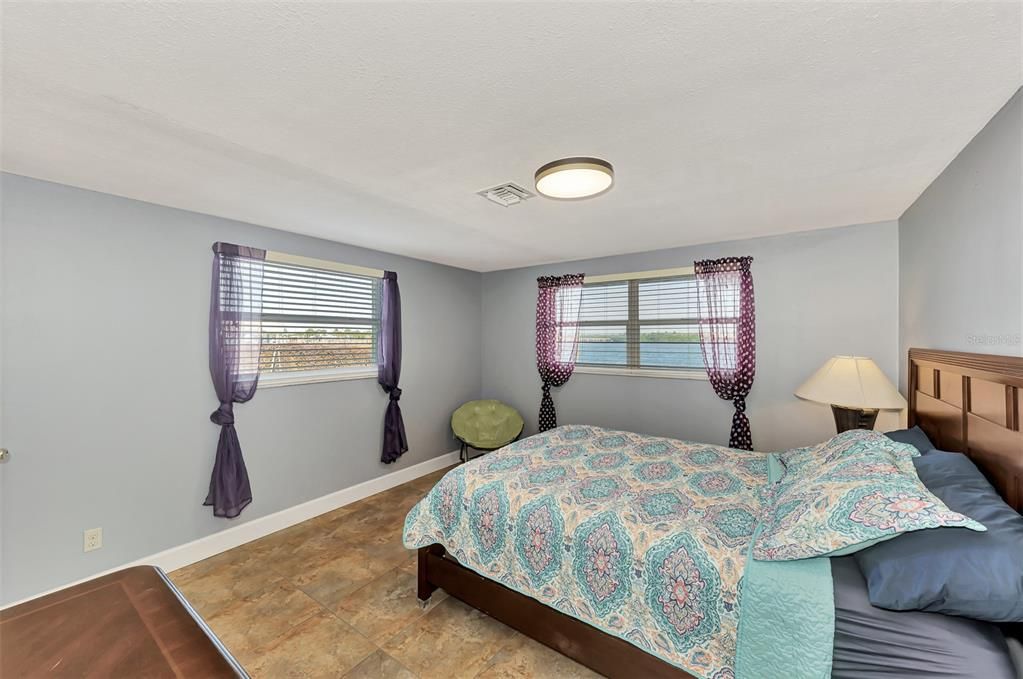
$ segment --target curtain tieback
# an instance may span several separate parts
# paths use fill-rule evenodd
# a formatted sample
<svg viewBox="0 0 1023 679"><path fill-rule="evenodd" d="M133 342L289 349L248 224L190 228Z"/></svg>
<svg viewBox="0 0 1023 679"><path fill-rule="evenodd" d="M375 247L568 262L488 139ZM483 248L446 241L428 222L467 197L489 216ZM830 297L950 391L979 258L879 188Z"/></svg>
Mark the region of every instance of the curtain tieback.
<svg viewBox="0 0 1023 679"><path fill-rule="evenodd" d="M738 397L733 400L733 404L736 412L740 413L744 413L746 406L745 397Z"/></svg>
<svg viewBox="0 0 1023 679"><path fill-rule="evenodd" d="M550 391L551 387L550 383L545 381L542 385L542 391L544 395L549 397L550 395Z"/></svg>
<svg viewBox="0 0 1023 679"><path fill-rule="evenodd" d="M233 402L222 402L216 411L213 412L210 416L210 420L214 423L221 426L234 425Z"/></svg>
<svg viewBox="0 0 1023 679"><path fill-rule="evenodd" d="M389 392L389 397L390 401L394 402L399 401L402 393L401 389L397 387L393 387Z"/></svg>

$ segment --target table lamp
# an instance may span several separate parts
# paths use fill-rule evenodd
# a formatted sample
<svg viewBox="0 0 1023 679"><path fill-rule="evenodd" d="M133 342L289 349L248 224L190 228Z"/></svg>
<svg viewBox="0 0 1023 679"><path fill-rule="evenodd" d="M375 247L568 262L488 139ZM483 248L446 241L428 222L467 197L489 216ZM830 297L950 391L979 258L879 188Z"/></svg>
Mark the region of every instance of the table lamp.
<svg viewBox="0 0 1023 679"><path fill-rule="evenodd" d="M901 410L907 406L906 400L871 358L848 356L835 356L830 359L794 392L796 396L807 400L829 404L832 409L838 433L852 429L873 429L879 409Z"/></svg>

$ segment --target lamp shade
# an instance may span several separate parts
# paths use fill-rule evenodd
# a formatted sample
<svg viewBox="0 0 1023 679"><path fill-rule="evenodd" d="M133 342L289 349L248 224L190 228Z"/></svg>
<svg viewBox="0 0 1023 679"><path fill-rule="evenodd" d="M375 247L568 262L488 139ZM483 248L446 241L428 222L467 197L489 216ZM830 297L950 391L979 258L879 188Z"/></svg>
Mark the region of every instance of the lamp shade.
<svg viewBox="0 0 1023 679"><path fill-rule="evenodd" d="M871 358L848 356L835 356L829 360L795 391L796 396L804 399L854 409L904 409L907 404L905 399Z"/></svg>

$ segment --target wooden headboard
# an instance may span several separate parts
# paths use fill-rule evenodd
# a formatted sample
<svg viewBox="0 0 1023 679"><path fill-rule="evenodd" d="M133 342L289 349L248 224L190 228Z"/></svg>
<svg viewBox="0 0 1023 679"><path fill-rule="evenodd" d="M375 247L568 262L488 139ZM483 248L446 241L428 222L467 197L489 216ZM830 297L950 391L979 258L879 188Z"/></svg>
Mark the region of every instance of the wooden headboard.
<svg viewBox="0 0 1023 679"><path fill-rule="evenodd" d="M1009 505L1023 513L1023 433L1021 429L1021 391L1023 387L1023 358L925 349L909 349L909 426L919 425L939 449L963 452L984 472Z"/></svg>

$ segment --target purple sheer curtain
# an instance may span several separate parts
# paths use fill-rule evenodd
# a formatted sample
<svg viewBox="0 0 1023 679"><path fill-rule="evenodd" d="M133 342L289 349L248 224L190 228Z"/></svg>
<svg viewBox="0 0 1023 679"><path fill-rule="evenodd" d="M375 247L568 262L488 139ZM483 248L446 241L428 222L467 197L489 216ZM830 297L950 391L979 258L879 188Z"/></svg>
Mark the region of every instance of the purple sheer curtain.
<svg viewBox="0 0 1023 679"><path fill-rule="evenodd" d="M396 272L385 271L382 281L380 331L378 343L378 382L389 395L389 400L384 419L384 433L381 460L385 463L392 463L408 450L407 438L401 410L398 402L403 391L398 387L400 375L402 346L401 337L401 310L400 295Z"/></svg>
<svg viewBox="0 0 1023 679"><path fill-rule="evenodd" d="M754 291L751 270L752 257L732 257L715 260L695 261L695 273L698 283L700 341L704 362L711 384L719 397L733 402L735 408L728 447L752 450L752 439L749 420L745 413L746 401L755 376L755 318Z"/></svg>
<svg viewBox="0 0 1023 679"><path fill-rule="evenodd" d="M261 342L261 324L264 250L225 243L214 243L209 333L209 364L212 380L220 405L209 417L221 430L207 498L203 505L213 507L215 517L235 518L252 500L250 484L234 422L233 404L247 402L254 396L258 383Z"/></svg>
<svg viewBox="0 0 1023 679"><path fill-rule="evenodd" d="M578 347L578 328L583 274L568 274L561 276L539 277L536 316L536 342L537 368L542 381L542 398L538 417L539 431L546 431L557 426L556 412L549 388L564 385L573 373Z"/></svg>

